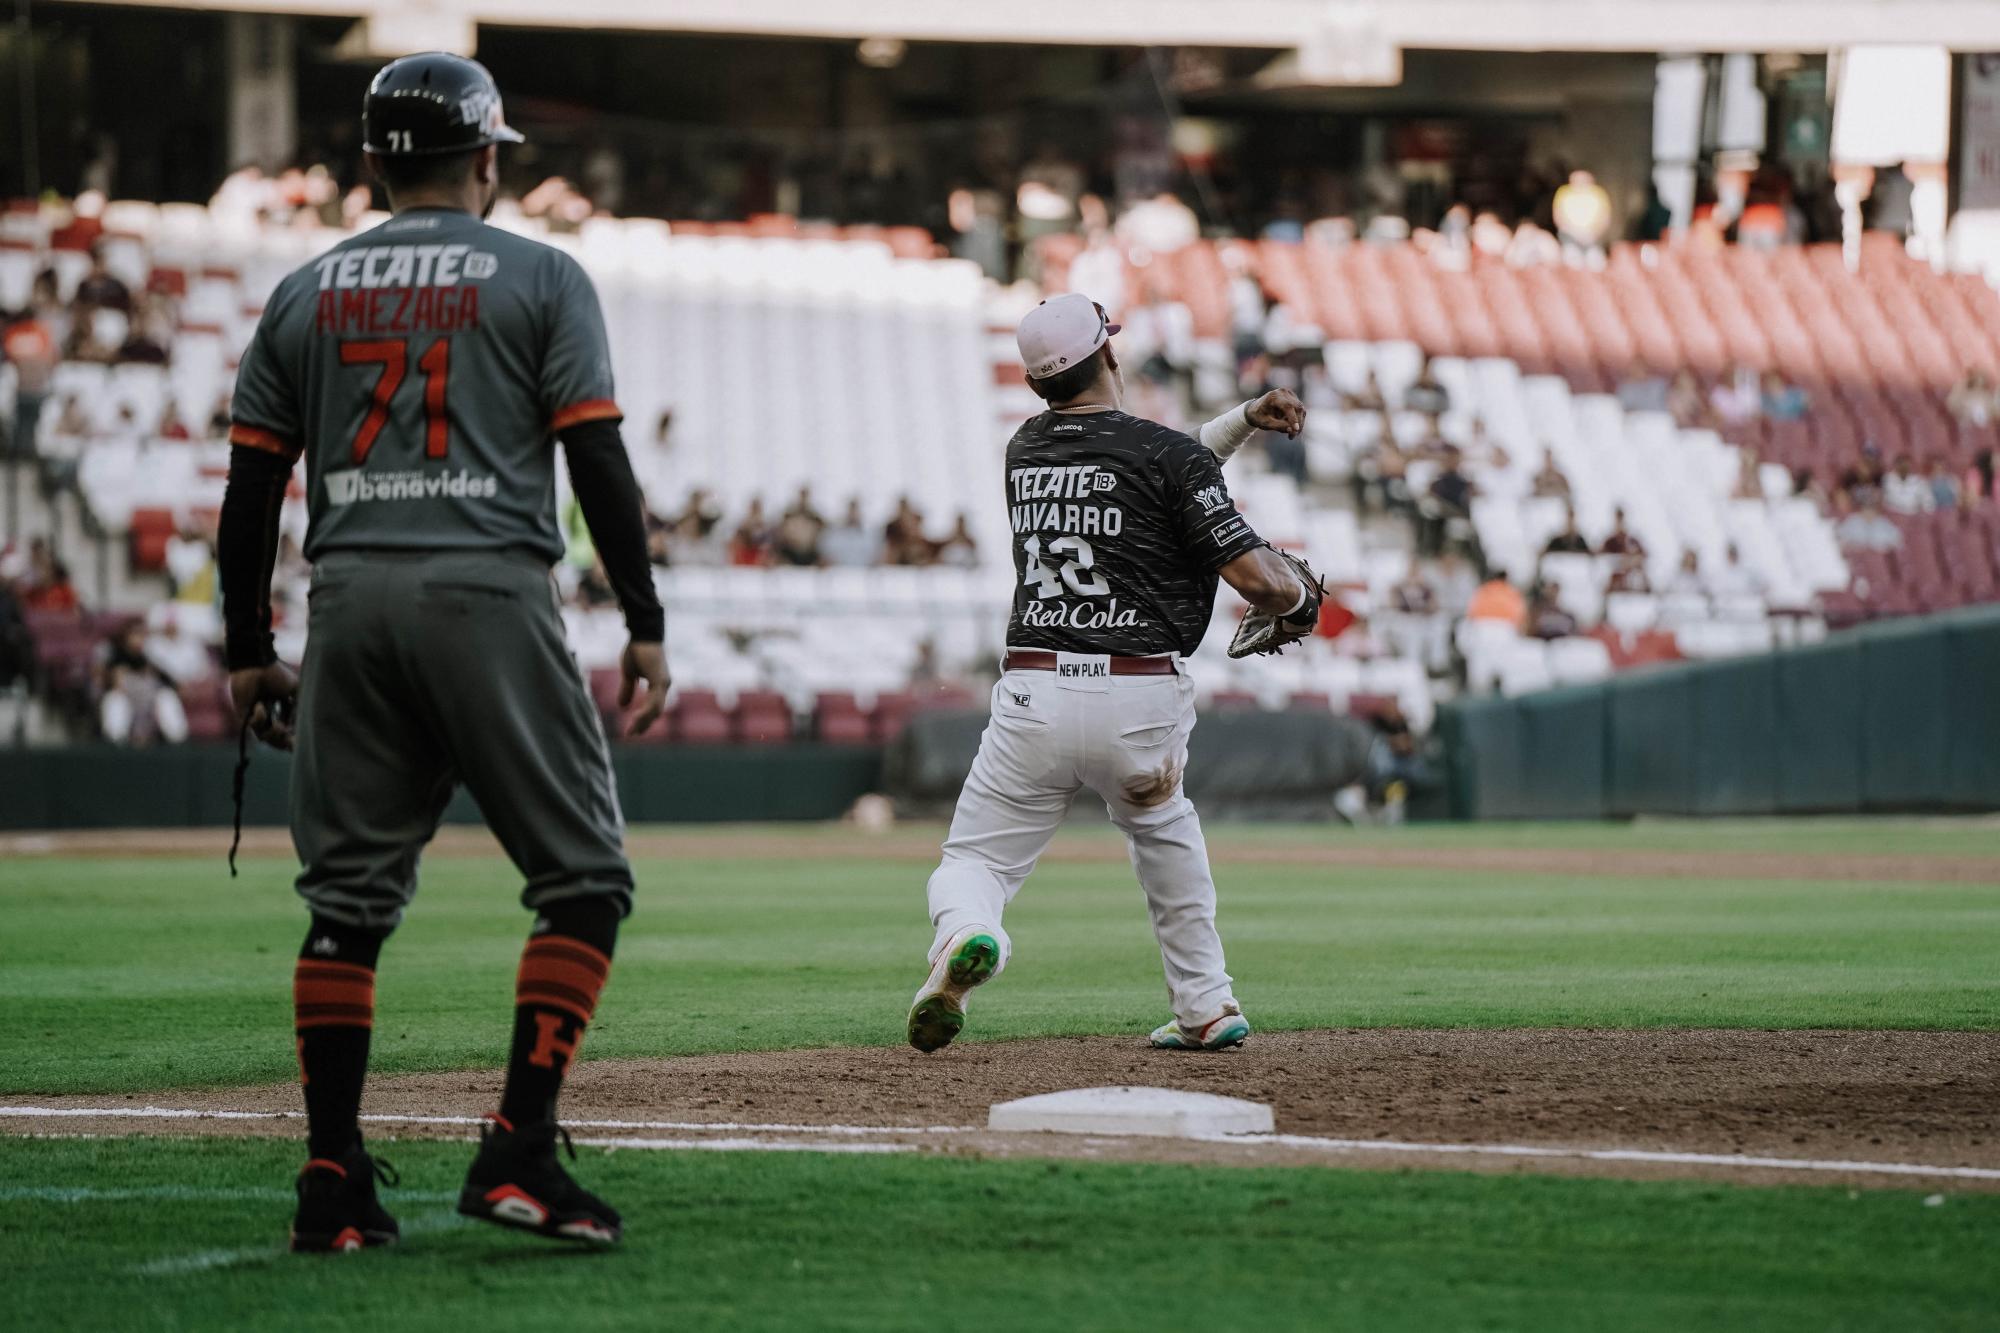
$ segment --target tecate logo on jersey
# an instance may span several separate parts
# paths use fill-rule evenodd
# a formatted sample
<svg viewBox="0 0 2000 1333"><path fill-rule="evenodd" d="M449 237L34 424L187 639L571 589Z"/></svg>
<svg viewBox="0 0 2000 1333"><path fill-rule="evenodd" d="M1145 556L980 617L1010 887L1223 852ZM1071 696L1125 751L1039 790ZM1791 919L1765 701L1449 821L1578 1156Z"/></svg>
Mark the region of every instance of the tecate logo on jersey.
<svg viewBox="0 0 2000 1333"><path fill-rule="evenodd" d="M343 506L351 504L446 498L455 499L491 499L497 495L497 477L476 476L462 469L454 473L429 473L418 471L387 471L367 472L351 469L326 473L324 480L328 505Z"/></svg>
<svg viewBox="0 0 2000 1333"><path fill-rule="evenodd" d="M320 291L457 285L461 280L477 281L492 277L498 270L498 257L488 252L474 251L468 243L447 244L400 244L357 247L328 253L315 261Z"/></svg>
<svg viewBox="0 0 2000 1333"><path fill-rule="evenodd" d="M1121 606L1117 598L1113 597L1103 603L1054 601L1025 603L1020 609L1020 619L1023 626L1030 628L1066 628L1083 630L1137 627L1143 623L1136 611Z"/></svg>
<svg viewBox="0 0 2000 1333"><path fill-rule="evenodd" d="M1010 470L1009 476L1014 502L1057 499L1081 499L1116 488L1117 475L1094 464L1079 464L1017 468Z"/></svg>

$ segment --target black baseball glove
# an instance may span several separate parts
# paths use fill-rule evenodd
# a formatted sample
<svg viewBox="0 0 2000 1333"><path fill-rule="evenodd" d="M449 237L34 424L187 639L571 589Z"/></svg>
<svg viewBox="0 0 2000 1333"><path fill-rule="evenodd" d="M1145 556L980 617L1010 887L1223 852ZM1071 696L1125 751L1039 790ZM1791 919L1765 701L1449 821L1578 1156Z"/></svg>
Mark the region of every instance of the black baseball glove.
<svg viewBox="0 0 2000 1333"><path fill-rule="evenodd" d="M1311 634L1317 626L1321 607L1326 593L1320 578L1303 558L1273 547L1277 555L1289 564L1305 588L1305 603L1289 616L1281 616L1253 608L1246 612L1228 649L1228 656L1235 658L1280 652L1287 646Z"/></svg>

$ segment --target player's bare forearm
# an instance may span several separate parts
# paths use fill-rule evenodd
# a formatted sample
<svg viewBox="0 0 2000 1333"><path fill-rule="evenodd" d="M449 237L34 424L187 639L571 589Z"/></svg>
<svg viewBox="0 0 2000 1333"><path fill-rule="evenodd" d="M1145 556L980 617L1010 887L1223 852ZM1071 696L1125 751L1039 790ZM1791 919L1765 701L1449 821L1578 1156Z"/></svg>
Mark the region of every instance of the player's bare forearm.
<svg viewBox="0 0 2000 1333"><path fill-rule="evenodd" d="M1269 547L1257 547L1222 565L1217 573L1255 609L1282 616L1294 610L1305 599L1307 590L1290 565Z"/></svg>

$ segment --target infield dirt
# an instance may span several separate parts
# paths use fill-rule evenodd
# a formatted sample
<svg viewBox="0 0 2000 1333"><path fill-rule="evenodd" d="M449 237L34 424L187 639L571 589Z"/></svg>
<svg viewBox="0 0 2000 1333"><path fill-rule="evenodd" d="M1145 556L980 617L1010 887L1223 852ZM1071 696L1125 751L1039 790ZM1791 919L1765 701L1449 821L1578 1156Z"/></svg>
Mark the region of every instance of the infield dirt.
<svg viewBox="0 0 2000 1333"><path fill-rule="evenodd" d="M1666 1030L1372 1030L1259 1033L1245 1049L1221 1054L1155 1053L1134 1037L963 1043L928 1057L899 1047L766 1051L656 1060L591 1062L580 1068L564 1098L566 1119L796 1127L808 1143L822 1125L908 1129L873 1139L944 1152L1206 1162L1551 1171L1639 1178L1702 1177L1750 1182L1922 1186L1923 1179L1701 1164L1334 1151L1303 1145L992 1135L982 1129L991 1103L1066 1088L1127 1084L1187 1088L1271 1103L1280 1133L1355 1140L1651 1151L2000 1168L2000 1034L1963 1032ZM496 1104L499 1074L476 1072L386 1076L371 1082L366 1112L385 1115L478 1116ZM271 1086L15 1100L53 1108L173 1106L205 1111L295 1111L296 1088ZM79 1118L61 1121L63 1133L296 1134L288 1120ZM464 1136L462 1126L397 1126L397 1136ZM1991 1182L1954 1182L1955 1187L2000 1190Z"/></svg>

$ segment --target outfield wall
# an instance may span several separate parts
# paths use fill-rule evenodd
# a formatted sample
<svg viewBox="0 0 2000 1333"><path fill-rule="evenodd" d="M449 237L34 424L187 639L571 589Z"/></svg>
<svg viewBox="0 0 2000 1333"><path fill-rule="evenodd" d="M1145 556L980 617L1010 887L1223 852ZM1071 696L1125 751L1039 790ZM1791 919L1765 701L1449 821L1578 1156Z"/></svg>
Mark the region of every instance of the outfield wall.
<svg viewBox="0 0 2000 1333"><path fill-rule="evenodd" d="M1463 819L1586 819L1640 815L1724 815L2000 809L2000 606L1875 624L1836 635L1821 644L1747 658L1642 670L1599 684L1522 696L1461 700L1441 711L1452 817Z"/></svg>

